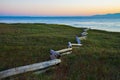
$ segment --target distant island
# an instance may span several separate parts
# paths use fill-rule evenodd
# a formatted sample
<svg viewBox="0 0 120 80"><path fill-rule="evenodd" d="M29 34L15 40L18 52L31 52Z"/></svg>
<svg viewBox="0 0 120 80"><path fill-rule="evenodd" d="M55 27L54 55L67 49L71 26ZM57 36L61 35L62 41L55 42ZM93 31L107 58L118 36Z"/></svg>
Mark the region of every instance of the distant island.
<svg viewBox="0 0 120 80"><path fill-rule="evenodd" d="M90 16L90 17L103 18L120 18L120 13L116 13L114 14L110 14L98 15Z"/></svg>
<svg viewBox="0 0 120 80"><path fill-rule="evenodd" d="M120 18L120 13L115 13L113 14L103 14L99 15L87 16L80 16L78 17L85 18Z"/></svg>

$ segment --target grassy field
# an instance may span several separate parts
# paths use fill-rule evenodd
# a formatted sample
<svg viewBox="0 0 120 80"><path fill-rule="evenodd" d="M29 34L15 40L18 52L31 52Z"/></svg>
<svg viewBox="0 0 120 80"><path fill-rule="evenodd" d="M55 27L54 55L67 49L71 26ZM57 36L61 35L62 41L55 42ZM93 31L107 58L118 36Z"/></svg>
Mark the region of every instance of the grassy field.
<svg viewBox="0 0 120 80"><path fill-rule="evenodd" d="M89 30L88 32L88 36L87 40L83 41L82 40L83 46L79 48L74 48L72 54L61 57L62 63L58 66L54 67L54 69L52 68L46 72L41 74L36 75L31 72L14 76L4 79L2 80L120 80L120 33L114 32L110 32L95 30ZM50 49L59 50L67 47L67 45L68 41L75 42L75 36L80 34L81 33L83 29L77 28L72 27L64 25L42 24L0 24L0 71L15 67L44 61L49 60L49 51Z"/></svg>

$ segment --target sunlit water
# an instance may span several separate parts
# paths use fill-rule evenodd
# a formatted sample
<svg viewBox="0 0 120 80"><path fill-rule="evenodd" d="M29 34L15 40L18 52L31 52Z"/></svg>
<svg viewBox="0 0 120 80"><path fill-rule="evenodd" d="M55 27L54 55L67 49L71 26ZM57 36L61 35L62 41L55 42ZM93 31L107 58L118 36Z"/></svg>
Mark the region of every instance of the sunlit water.
<svg viewBox="0 0 120 80"><path fill-rule="evenodd" d="M94 19L95 18L91 19L84 18L86 19L82 18L83 19L75 17L69 17L71 18L67 17L37 17L35 18L31 17L23 18L25 17L20 18L16 17L18 18L14 17L16 18L0 18L0 23L40 23L55 24L61 24L70 25L76 27L82 27L94 29L103 30L115 32L120 32L120 21L119 17L118 19L98 19L96 18Z"/></svg>

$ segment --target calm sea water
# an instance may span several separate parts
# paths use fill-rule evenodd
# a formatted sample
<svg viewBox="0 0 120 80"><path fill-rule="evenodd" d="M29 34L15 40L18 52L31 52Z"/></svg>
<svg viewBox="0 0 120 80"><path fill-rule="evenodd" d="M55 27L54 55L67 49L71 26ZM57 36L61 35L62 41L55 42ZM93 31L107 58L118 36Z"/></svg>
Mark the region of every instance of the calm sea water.
<svg viewBox="0 0 120 80"><path fill-rule="evenodd" d="M103 30L115 32L120 32L120 18L114 19L116 18L112 19L111 18L109 19L95 18L91 19L93 18L89 19L87 18L71 17L0 17L0 23L40 23L55 24L61 24L70 25L74 27L81 27L94 29Z"/></svg>

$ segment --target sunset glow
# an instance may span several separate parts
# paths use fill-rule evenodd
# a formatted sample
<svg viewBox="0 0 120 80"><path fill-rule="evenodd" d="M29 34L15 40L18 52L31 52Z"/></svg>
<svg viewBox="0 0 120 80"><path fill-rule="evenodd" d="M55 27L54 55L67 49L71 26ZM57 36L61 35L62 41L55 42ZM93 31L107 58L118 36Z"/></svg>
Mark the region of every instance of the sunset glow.
<svg viewBox="0 0 120 80"><path fill-rule="evenodd" d="M86 16L99 14L116 13L120 13L120 0L0 0L0 15L3 15L18 16L16 15L21 16Z"/></svg>

